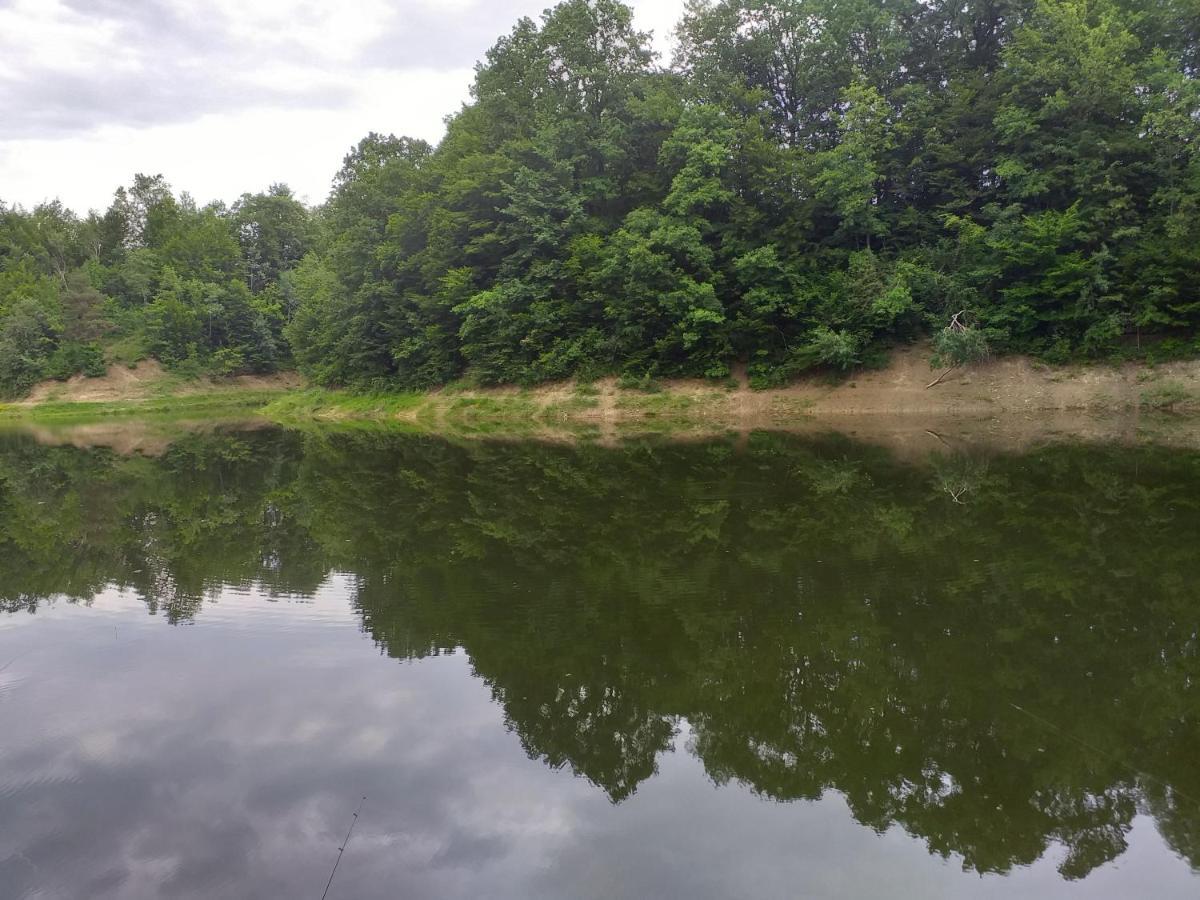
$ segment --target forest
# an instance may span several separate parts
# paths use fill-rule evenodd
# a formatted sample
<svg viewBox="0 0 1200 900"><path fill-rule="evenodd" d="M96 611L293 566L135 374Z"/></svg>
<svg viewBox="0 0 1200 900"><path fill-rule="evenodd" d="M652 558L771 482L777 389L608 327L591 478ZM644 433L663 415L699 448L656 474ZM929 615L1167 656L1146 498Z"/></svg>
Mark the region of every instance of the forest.
<svg viewBox="0 0 1200 900"><path fill-rule="evenodd" d="M889 346L929 336L938 355L960 362L990 352L1026 352L1049 362L1121 358L1162 359L1200 352L1200 6L1180 0L696 0L678 25L673 59L660 59L619 0L565 0L536 20L522 19L478 63L470 101L450 117L441 143L371 133L347 154L324 204L308 208L284 185L203 206L159 175L137 174L106 210L79 215L52 201L30 209L0 204L0 393L18 396L40 379L102 373L107 364L153 357L182 374L260 373L295 367L319 384L378 390L418 389L462 379L481 385L607 375L725 377L741 363L757 388L780 384L809 369L844 370L880 362Z"/></svg>

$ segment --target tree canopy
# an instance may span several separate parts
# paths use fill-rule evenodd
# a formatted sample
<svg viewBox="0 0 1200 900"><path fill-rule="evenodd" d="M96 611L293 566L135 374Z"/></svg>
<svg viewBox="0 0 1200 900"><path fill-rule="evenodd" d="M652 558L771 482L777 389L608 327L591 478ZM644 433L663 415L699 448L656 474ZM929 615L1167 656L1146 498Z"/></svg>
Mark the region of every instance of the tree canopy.
<svg viewBox="0 0 1200 900"><path fill-rule="evenodd" d="M500 38L477 67L471 94L438 144L371 133L348 154L324 205L308 210L279 184L227 207L175 196L161 176L137 175L105 212L78 218L57 204L0 211L0 388L17 392L39 377L95 370L113 345L154 354L170 365L222 371L264 371L293 362L322 384L415 388L468 376L484 384L615 373L722 377L740 361L759 385L775 383L816 365L843 369L869 362L891 343L942 331L957 312L997 351L1029 352L1050 360L1196 352L1200 319L1200 16L1181 0L992 0L954 4L916 0L697 0L679 23L675 59L660 61L619 0L566 0Z"/></svg>

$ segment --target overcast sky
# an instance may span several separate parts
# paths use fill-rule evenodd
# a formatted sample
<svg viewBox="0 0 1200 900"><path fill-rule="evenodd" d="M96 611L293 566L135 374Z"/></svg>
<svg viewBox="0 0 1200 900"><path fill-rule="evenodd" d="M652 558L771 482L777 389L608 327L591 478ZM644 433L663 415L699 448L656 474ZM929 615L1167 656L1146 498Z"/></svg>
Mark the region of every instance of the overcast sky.
<svg viewBox="0 0 1200 900"><path fill-rule="evenodd" d="M475 61L523 15L537 16L551 0L0 0L0 200L29 206L56 197L78 211L106 208L117 185L128 183L135 172L163 173L177 190L187 190L199 201L233 198L283 180L313 203L323 199L346 151L370 130L439 140L444 118L466 101ZM665 50L685 0L627 0L636 10L639 28L655 31L657 48Z"/></svg>

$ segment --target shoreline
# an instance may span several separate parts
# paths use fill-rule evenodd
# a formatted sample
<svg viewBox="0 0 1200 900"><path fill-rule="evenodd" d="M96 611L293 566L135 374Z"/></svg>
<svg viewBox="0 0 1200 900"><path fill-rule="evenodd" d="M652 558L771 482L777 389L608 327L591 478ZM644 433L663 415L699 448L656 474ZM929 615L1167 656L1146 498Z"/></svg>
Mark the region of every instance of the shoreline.
<svg viewBox="0 0 1200 900"><path fill-rule="evenodd" d="M41 385L27 401L0 406L0 423L52 431L72 429L124 445L137 445L122 433L177 428L211 427L217 422L269 422L295 428L378 427L446 437L616 442L645 434L688 440L765 430L802 433L839 432L900 447L983 444L1017 449L1051 441L1146 441L1200 448L1200 359L1151 367L1133 364L1050 367L1022 357L1001 357L951 374L935 387L925 387L938 374L929 367L927 346L914 345L897 349L884 369L857 371L840 380L812 376L778 389L752 391L743 377L719 383L697 380L676 380L624 388L615 378L544 385L532 388L444 388L423 393L367 394L307 387L296 373L219 380L181 381L151 362L100 378Z"/></svg>
<svg viewBox="0 0 1200 900"><path fill-rule="evenodd" d="M187 380L166 370L155 360L145 360L135 367L113 366L104 377L41 383L24 399L0 405L0 417L41 419L163 414L209 407L260 407L280 417L326 421L393 420L424 426L449 420L498 419L598 425L668 420L680 423L777 426L797 419L872 415L971 418L1054 413L1122 414L1154 410L1186 415L1200 414L1200 358L1151 366L1131 363L1051 366L1020 356L997 357L950 372L934 387L929 383L939 373L929 365L930 349L926 343L897 347L883 368L855 370L842 376L812 375L781 387L752 390L743 370L722 381L679 379L627 384L611 376L590 382L570 381L531 386L467 387L452 385L421 392L369 393L312 387L296 372Z"/></svg>

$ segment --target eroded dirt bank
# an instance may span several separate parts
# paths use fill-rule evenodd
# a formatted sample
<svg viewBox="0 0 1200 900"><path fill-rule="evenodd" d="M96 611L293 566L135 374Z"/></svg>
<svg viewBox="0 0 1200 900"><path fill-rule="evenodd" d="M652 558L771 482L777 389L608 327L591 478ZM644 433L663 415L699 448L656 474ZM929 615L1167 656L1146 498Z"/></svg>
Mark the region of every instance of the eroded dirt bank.
<svg viewBox="0 0 1200 900"><path fill-rule="evenodd" d="M1023 357L1002 357L952 372L939 385L927 387L940 373L930 367L928 346L916 345L895 351L887 369L863 372L838 385L823 387L813 382L801 383L784 391L811 400L811 414L972 414L1023 413L1049 410L1066 411L1099 411L1168 405L1179 407L1200 405L1200 359L1151 367L1140 365L1107 366L1103 365L1051 367Z"/></svg>
<svg viewBox="0 0 1200 900"><path fill-rule="evenodd" d="M132 367L121 365L112 366L104 376L92 378L76 375L66 381L44 381L35 386L28 396L13 405L28 407L49 403L105 403L157 399L173 396L191 396L217 390L272 391L296 389L303 386L304 380L294 371L265 375L247 375L224 378L183 379L166 371L157 360L147 359Z"/></svg>
<svg viewBox="0 0 1200 900"><path fill-rule="evenodd" d="M526 390L505 388L432 392L429 402L446 403L448 398L525 398L541 407L562 406L583 420L639 418L644 406L670 406L666 403L638 403L635 398L659 396L678 399L677 405L731 419L773 419L802 412L811 416L900 415L972 416L1048 411L1110 411L1168 405L1176 409L1200 408L1200 359L1149 367L1131 364L1051 367L1023 357L1001 357L952 372L938 386L927 387L938 373L929 365L929 348L923 344L896 349L886 369L858 371L843 379L812 376L780 389L752 391L742 375L736 387L720 387L706 381L663 381L659 395L619 389L614 378L583 386L567 382ZM305 382L296 372L185 380L168 372L155 360L145 360L135 367L113 366L103 378L76 376L65 382L43 381L17 406L35 406L47 403L99 403L193 395L222 390L271 391L298 390Z"/></svg>
<svg viewBox="0 0 1200 900"><path fill-rule="evenodd" d="M1133 365L1051 367L1020 357L999 358L951 373L935 386L929 386L940 372L930 367L928 346L916 345L895 350L886 369L859 371L846 378L810 377L784 388L761 391L751 390L743 373L728 385L682 380L664 382L651 392L621 388L615 378L587 384L563 383L531 389L449 390L435 392L393 415L430 430L499 423L507 417L554 427L589 426L607 434L647 427L680 435L755 428L908 434L992 433L996 438L1020 444L1051 435L1097 439L1142 433L1188 423L1200 431L1200 359L1151 367ZM316 418L356 418L359 414L341 407L334 395L323 409L314 409Z"/></svg>
<svg viewBox="0 0 1200 900"><path fill-rule="evenodd" d="M709 401L705 405L733 419L774 419L799 412L818 418L866 415L968 417L1055 412L1108 412L1169 407L1178 411L1200 410L1200 360L1171 363L1152 368L1140 365L1051 367L1023 357L1003 357L951 372L936 386L928 387L941 371L930 368L928 346L916 345L895 350L886 369L859 371L844 379L806 378L782 389L751 391L742 377L736 390L720 391L705 382L664 382L664 392L670 395ZM611 380L599 383L599 417L621 414L621 392ZM558 385L533 391L534 396L561 399L567 388Z"/></svg>
<svg viewBox="0 0 1200 900"><path fill-rule="evenodd" d="M527 439L616 441L651 432L685 440L764 429L806 432L839 431L904 453L925 454L931 448L976 444L1016 451L1048 441L1150 441L1200 447L1200 359L1151 367L1133 365L1052 367L1019 357L999 358L954 372L934 387L927 387L939 373L930 367L928 346L916 345L895 350L886 369L859 371L842 380L816 376L776 390L752 391L743 373L726 384L685 380L665 382L649 391L623 388L612 378L584 384L568 382L534 388L446 389L427 394L368 397L304 389L303 380L296 374L184 382L148 360L134 369L116 368L103 378L41 384L21 407L34 417L49 404L114 404L126 404L121 419L75 433L69 440L127 445L141 406L157 410L164 398L244 395L275 420L292 423L362 420L397 423L414 430L451 436ZM51 440L64 437L58 426Z"/></svg>

